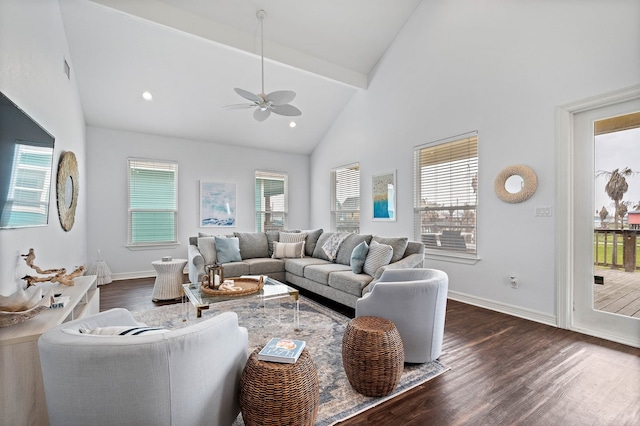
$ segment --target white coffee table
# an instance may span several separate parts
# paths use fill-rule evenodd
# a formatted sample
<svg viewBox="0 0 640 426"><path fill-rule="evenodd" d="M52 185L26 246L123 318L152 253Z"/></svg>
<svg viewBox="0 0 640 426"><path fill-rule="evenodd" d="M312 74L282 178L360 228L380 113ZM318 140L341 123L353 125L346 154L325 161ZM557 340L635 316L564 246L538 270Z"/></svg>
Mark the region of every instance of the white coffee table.
<svg viewBox="0 0 640 426"><path fill-rule="evenodd" d="M155 302L162 300L174 300L181 299L182 295L182 289L184 268L188 261L187 259L175 259L168 261L157 260L151 263L157 273L153 291L152 300Z"/></svg>

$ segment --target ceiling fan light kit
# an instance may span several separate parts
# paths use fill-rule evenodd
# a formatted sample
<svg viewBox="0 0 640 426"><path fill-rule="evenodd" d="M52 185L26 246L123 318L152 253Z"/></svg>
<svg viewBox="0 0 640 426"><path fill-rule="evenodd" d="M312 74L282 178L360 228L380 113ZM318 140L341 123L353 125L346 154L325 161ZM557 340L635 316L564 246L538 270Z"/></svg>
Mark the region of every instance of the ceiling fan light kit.
<svg viewBox="0 0 640 426"><path fill-rule="evenodd" d="M253 115L257 121L263 121L267 119L272 112L279 115L288 116L299 116L302 114L300 110L294 106L289 104L296 96L296 92L284 90L276 91L265 95L264 84L264 49L263 22L267 13L263 10L258 10L256 15L260 22L261 36L261 64L262 90L260 94L257 94L238 88L233 89L237 94L252 102L248 104L242 104L230 105L225 108L230 109L242 109L255 108Z"/></svg>

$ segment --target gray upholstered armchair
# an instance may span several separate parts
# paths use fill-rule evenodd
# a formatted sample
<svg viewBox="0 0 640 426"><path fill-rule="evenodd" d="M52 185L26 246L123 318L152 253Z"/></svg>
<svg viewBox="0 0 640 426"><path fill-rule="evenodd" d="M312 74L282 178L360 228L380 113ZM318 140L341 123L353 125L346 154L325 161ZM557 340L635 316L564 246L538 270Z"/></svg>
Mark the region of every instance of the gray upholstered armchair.
<svg viewBox="0 0 640 426"><path fill-rule="evenodd" d="M225 312L196 324L158 334L144 334L135 336L83 334L78 330L122 326L139 326L126 309L114 309L91 316L62 324L43 334L38 343L50 425L162 425L185 426L210 424L230 426L240 412L238 396L240 376L248 358L248 344L247 329L238 326L237 315L232 312Z"/></svg>
<svg viewBox="0 0 640 426"><path fill-rule="evenodd" d="M356 317L363 316L376 316L391 320L396 326L403 342L405 355L405 362L412 363L423 363L437 359L442 351L448 284L448 277L445 272L433 269L404 269L400 270L386 270L370 292L356 302Z"/></svg>

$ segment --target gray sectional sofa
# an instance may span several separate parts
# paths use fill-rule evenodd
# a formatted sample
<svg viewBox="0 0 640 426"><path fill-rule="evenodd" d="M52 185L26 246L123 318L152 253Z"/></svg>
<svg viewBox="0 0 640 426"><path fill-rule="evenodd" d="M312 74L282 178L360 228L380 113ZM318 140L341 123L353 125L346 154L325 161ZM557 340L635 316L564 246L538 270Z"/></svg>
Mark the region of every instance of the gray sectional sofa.
<svg viewBox="0 0 640 426"><path fill-rule="evenodd" d="M370 284L378 280L384 270L422 267L424 256L424 245L419 242L410 241L406 238L387 238L365 234L339 234L318 229L307 231L273 231L258 233L237 233L225 235L209 235L201 233L196 237L189 237L188 260L189 277L191 282L200 282L205 273L205 266L227 257L227 253L220 253L220 247L216 248L215 241L216 237L237 238L239 254L235 256L234 261L222 263L225 277L234 277L244 275L267 275L275 279L312 292L350 307L355 308L356 301L368 290ZM274 245L282 244L280 240L287 240L294 234L304 234L303 256L274 258ZM358 273L357 259L352 262L353 250L363 242L371 247L364 268L367 272ZM384 252L385 259L378 259L373 253ZM340 244L332 244L333 251L326 252L331 242Z"/></svg>

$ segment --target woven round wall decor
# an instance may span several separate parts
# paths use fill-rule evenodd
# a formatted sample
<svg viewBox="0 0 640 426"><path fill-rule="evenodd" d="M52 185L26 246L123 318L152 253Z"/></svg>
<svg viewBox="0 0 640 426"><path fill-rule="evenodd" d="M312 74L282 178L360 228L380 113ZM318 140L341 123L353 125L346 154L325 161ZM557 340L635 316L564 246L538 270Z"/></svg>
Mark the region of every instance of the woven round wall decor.
<svg viewBox="0 0 640 426"><path fill-rule="evenodd" d="M494 182L494 189L497 196L503 201L509 203L519 203L528 199L536 192L537 186L537 177L535 173L530 167L523 165L513 165L502 170L497 176ZM523 180L523 187L518 193L511 193L505 189L506 181L512 176L520 176Z"/></svg>
<svg viewBox="0 0 640 426"><path fill-rule="evenodd" d="M72 151L63 152L58 166L56 192L57 198L58 214L61 225L65 231L70 231L73 227L78 199L79 187L79 176L77 160L75 155Z"/></svg>

